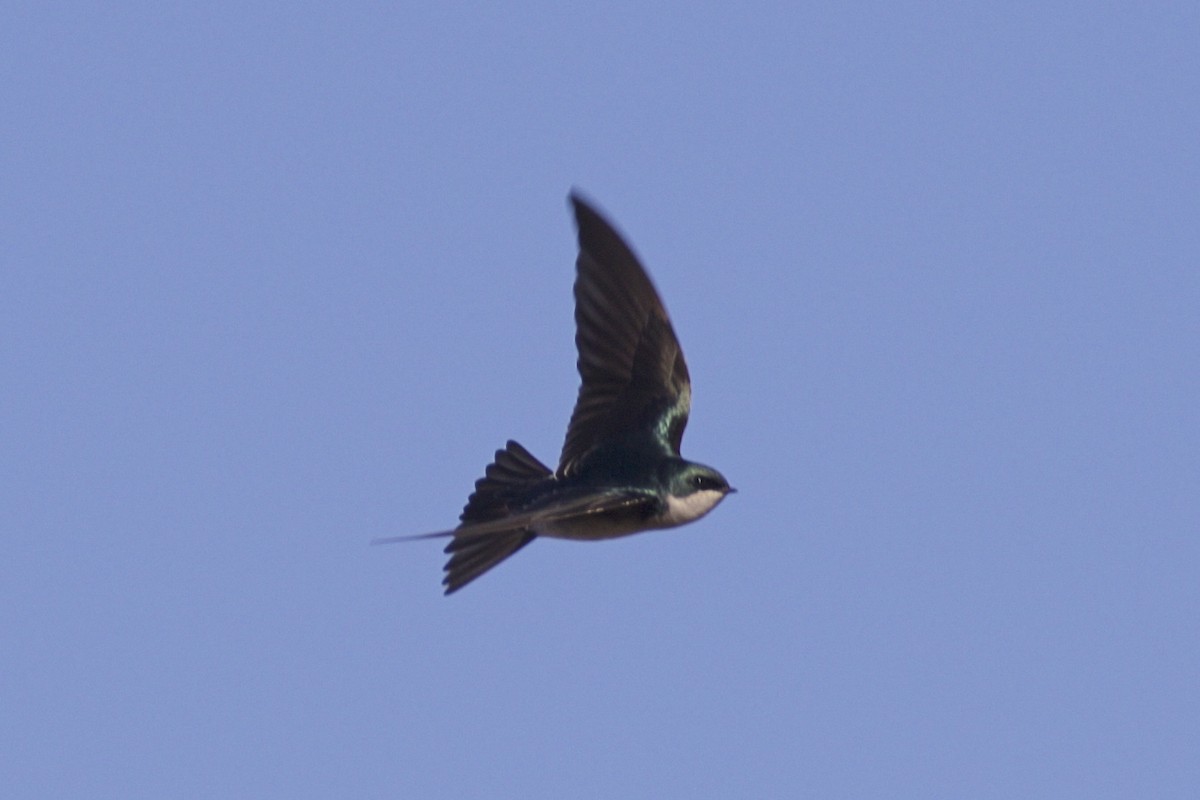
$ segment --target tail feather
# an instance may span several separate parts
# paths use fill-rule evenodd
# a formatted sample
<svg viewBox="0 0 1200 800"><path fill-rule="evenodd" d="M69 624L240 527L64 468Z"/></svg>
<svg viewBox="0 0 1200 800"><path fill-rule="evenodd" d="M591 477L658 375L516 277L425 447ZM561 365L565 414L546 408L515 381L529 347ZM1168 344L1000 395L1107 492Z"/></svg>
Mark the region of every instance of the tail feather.
<svg viewBox="0 0 1200 800"><path fill-rule="evenodd" d="M477 481L460 517L462 524L485 522L507 516L510 512L509 503L514 492L527 488L530 483L542 480L552 474L550 468L544 465L517 442L509 440L505 449L496 450L494 461L485 469L485 476Z"/></svg>
<svg viewBox="0 0 1200 800"><path fill-rule="evenodd" d="M512 514L510 503L531 484L544 480L553 472L518 443L510 439L504 449L496 451L494 461L486 468L484 477L478 480L460 516L462 527L497 520ZM444 585L446 594L453 593L519 550L535 538L536 534L525 527L483 535L455 536L444 550L452 556L445 565Z"/></svg>
<svg viewBox="0 0 1200 800"><path fill-rule="evenodd" d="M443 582L446 595L453 593L501 562L536 538L535 534L525 529L520 529L513 531L457 540L446 548L446 552L453 552L444 569L446 573ZM451 551L451 547L462 541L468 541L467 545Z"/></svg>

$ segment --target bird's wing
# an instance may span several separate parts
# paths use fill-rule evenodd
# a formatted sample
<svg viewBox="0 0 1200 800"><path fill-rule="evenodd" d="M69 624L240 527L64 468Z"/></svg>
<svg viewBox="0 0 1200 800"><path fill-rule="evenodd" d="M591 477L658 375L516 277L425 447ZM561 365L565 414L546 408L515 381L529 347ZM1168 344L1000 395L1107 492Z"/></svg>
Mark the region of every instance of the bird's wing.
<svg viewBox="0 0 1200 800"><path fill-rule="evenodd" d="M519 550L534 539L540 526L555 523L580 520L593 515L623 511L636 513L642 508L648 516L654 509L655 499L644 493L621 493L623 494L585 497L539 511L514 515L506 519L479 524L465 524L452 532L453 538L444 550L451 555L444 567L445 574L442 582L447 595L455 592Z"/></svg>
<svg viewBox="0 0 1200 800"><path fill-rule="evenodd" d="M581 384L558 466L558 475L569 475L597 444L631 436L653 437L668 443L677 456L690 408L690 381L683 353L662 302L639 260L615 229L579 195L572 192L571 199L578 227L579 249L575 286L578 362Z"/></svg>
<svg viewBox="0 0 1200 800"><path fill-rule="evenodd" d="M536 530L540 526L583 519L590 516L624 510L631 511L642 506L651 512L659 501L649 493L631 490L627 492L600 494L591 494L554 504L546 508L516 513L506 517L478 523L464 523L454 529L421 534L382 537L371 540L372 545L389 544L417 540L454 537L454 541L447 546L446 552L452 552L460 547L458 542L480 537L522 529Z"/></svg>

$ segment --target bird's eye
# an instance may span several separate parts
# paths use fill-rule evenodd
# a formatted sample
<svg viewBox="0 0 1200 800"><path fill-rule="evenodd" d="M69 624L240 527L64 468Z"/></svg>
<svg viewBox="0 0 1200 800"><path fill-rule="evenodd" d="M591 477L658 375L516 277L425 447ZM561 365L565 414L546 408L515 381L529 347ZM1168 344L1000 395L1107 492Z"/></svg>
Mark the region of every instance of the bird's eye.
<svg viewBox="0 0 1200 800"><path fill-rule="evenodd" d="M692 485L698 490L712 489L715 488L715 481L703 475L698 475L692 478Z"/></svg>

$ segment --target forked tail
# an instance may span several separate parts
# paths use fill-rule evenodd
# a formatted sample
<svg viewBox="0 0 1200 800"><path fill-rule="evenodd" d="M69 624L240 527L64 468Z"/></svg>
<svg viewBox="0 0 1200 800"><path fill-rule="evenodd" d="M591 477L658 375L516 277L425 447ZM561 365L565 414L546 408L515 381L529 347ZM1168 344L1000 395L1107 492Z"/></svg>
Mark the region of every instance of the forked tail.
<svg viewBox="0 0 1200 800"><path fill-rule="evenodd" d="M517 442L509 439L505 449L496 451L494 461L486 468L484 477L478 480L460 517L461 524L455 536L445 549L451 556L444 567L445 574L443 581L447 595L458 590L516 552L535 538L536 534L527 528L517 528L479 535L470 535L471 526L501 520L513 513L512 503L527 491L530 486L548 478L553 472Z"/></svg>
<svg viewBox="0 0 1200 800"><path fill-rule="evenodd" d="M504 449L497 450L493 462L486 468L484 477L479 479L460 516L460 525L454 530L423 534L376 538L371 544L383 544L424 539L454 537L443 551L452 555L443 568L446 574L443 580L446 594L453 593L498 564L535 538L536 534L527 528L495 528L514 511L513 504L526 493L530 486L546 479L553 472L518 443L510 439Z"/></svg>

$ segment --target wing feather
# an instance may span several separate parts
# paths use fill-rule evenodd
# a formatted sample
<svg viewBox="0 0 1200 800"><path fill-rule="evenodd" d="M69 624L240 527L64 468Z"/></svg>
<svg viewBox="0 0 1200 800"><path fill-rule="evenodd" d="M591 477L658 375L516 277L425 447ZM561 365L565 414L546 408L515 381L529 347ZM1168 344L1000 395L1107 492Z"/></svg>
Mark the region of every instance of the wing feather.
<svg viewBox="0 0 1200 800"><path fill-rule="evenodd" d="M581 384L557 470L560 476L572 474L591 451L602 443L642 436L653 442L666 440L677 456L690 407L690 381L684 357L664 305L639 260L612 225L576 193L571 196L579 231L579 252L575 285L578 362Z"/></svg>

